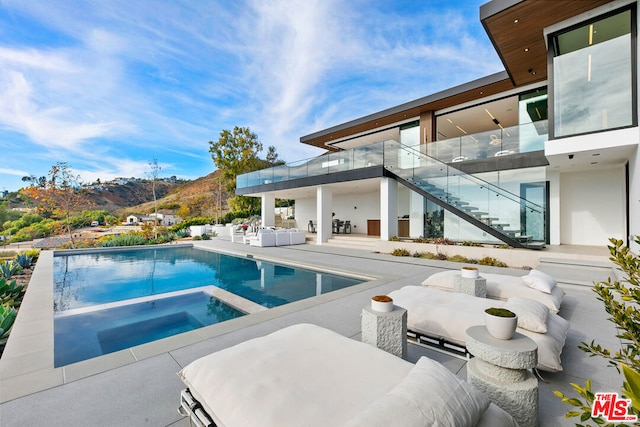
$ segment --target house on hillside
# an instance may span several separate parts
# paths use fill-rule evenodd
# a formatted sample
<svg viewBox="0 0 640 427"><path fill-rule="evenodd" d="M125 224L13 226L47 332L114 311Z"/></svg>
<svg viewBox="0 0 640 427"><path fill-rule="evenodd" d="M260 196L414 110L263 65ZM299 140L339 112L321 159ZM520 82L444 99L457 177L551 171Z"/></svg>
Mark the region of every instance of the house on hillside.
<svg viewBox="0 0 640 427"><path fill-rule="evenodd" d="M640 166L638 118L638 3L633 0L605 0L549 2L526 0L493 0L480 7L480 19L506 70L301 137L300 142L331 151L324 156L237 176L236 194L262 198L263 225L272 225L275 199L295 199L295 216L298 224L314 223L318 234L317 244L325 243L335 230L336 221L350 221L353 232L374 235L385 241L393 236L420 237L443 237L457 241L506 243L515 247L540 248L547 244L604 245L609 237L622 239L636 251L640 249L628 237L640 234Z"/></svg>

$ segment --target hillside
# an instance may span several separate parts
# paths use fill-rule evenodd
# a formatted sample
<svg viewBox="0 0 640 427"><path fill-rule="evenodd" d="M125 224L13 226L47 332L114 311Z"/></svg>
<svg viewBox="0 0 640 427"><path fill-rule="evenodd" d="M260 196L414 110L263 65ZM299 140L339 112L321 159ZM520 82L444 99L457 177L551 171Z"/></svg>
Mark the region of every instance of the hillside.
<svg viewBox="0 0 640 427"><path fill-rule="evenodd" d="M113 185L99 189L92 189L88 190L88 196L93 204L92 209L102 209L114 213L122 209L141 204L153 199L153 183L149 181L139 181L137 182L130 182L125 184ZM163 181L158 181L155 183L156 189L156 196L159 198L163 197L182 185Z"/></svg>
<svg viewBox="0 0 640 427"><path fill-rule="evenodd" d="M227 205L226 201L228 196L224 190L222 190L218 182L219 170L208 175L186 183L169 187L165 193L158 197L157 205L159 210L166 210L175 211L184 205L188 207L192 215L213 215L219 205L222 207L222 213L227 212ZM137 203L130 203L117 210L115 213L119 216L124 216L129 213L136 213L140 214L153 212L154 208L153 197L152 192L150 197Z"/></svg>

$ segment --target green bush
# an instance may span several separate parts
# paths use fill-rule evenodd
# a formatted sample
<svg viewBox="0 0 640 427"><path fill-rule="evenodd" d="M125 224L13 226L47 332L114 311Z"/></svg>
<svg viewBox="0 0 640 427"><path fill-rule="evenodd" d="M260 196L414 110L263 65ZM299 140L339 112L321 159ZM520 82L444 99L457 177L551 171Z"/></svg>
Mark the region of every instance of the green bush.
<svg viewBox="0 0 640 427"><path fill-rule="evenodd" d="M429 252L415 252L413 256L417 258L434 259L438 259L438 257L435 253Z"/></svg>
<svg viewBox="0 0 640 427"><path fill-rule="evenodd" d="M102 245L104 247L112 247L129 246L146 245L146 239L142 236L138 234L134 233L129 233L127 234L117 235L112 237L105 241Z"/></svg>
<svg viewBox="0 0 640 427"><path fill-rule="evenodd" d="M33 259L30 255L28 255L25 253L21 253L16 256L15 260L18 265L20 265L20 267L24 269L28 268L32 265Z"/></svg>
<svg viewBox="0 0 640 427"><path fill-rule="evenodd" d="M8 280L14 275L19 273L22 269L19 264L12 260L13 261L6 261L0 262L0 276Z"/></svg>
<svg viewBox="0 0 640 427"><path fill-rule="evenodd" d="M480 265L490 266L501 267L507 267L507 264L496 259L497 258L489 257L485 257L476 262Z"/></svg>
<svg viewBox="0 0 640 427"><path fill-rule="evenodd" d="M593 290L597 295L597 299L603 303L605 310L610 316L608 320L615 324L617 332L616 338L620 345L620 349L614 352L594 342L581 342L578 348L593 357L600 357L607 361L609 367L615 367L618 372L623 374L622 388L621 393L624 398L631 400L631 405L627 407L629 415L640 416L640 257L634 254L624 245L622 240L610 239L609 251L611 255L610 259L626 276L622 283L610 278L605 282L595 282ZM559 391L554 391L555 395L562 399L563 403L573 406L577 409L566 413L564 418L579 417L582 423L590 419L599 425L604 425L606 421L601 418L596 419L591 417L595 396L591 388L591 381L587 379L584 387L572 383L571 385L581 398L569 398ZM640 236L636 236L635 242L640 244Z"/></svg>
<svg viewBox="0 0 640 427"><path fill-rule="evenodd" d="M450 257L449 256L447 260L452 262L467 263L471 263L471 260L461 255L454 255Z"/></svg>
<svg viewBox="0 0 640 427"><path fill-rule="evenodd" d="M15 308L10 306L0 305L0 346L4 347L7 341L12 327L17 315L17 312Z"/></svg>
<svg viewBox="0 0 640 427"><path fill-rule="evenodd" d="M395 248L392 252L391 254L394 256L411 256L411 254L407 249L401 248Z"/></svg>
<svg viewBox="0 0 640 427"><path fill-rule="evenodd" d="M21 304L24 294L26 290L24 285L17 285L17 282L14 280L9 283L5 278L0 278L0 305L11 306L18 308Z"/></svg>

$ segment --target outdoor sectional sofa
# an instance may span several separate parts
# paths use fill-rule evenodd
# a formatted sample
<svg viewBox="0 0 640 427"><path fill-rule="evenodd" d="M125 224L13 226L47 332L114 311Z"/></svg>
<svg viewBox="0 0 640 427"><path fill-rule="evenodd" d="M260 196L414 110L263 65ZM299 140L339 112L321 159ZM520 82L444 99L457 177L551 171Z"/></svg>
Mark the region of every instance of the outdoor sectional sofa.
<svg viewBox="0 0 640 427"><path fill-rule="evenodd" d="M252 246L264 247L277 246L282 246L302 244L306 244L306 232L294 229L281 229L275 230L268 228L264 228L256 231L256 234L245 236L245 242L248 242Z"/></svg>
<svg viewBox="0 0 640 427"><path fill-rule="evenodd" d="M486 396L433 360L423 357L415 365L370 345L343 336L335 332L311 324L300 324L285 328L266 336L250 340L198 359L180 371L179 376L188 388L181 393L181 412L202 425L224 427L353 426L380 426L401 425L405 427L432 425L451 425L504 427L516 425L511 416L490 401Z"/></svg>
<svg viewBox="0 0 640 427"><path fill-rule="evenodd" d="M538 347L538 360L537 369L549 372L562 371L561 355L570 326L569 322L557 314L564 292L555 286L555 281L549 283L549 277L539 272L529 273L537 277L527 277L526 281L521 277L482 274L487 280L487 296L503 296L507 301L495 299L477 297L463 293L450 292L453 286L453 278L459 271L434 274L438 278L425 280L422 286L410 285L389 293L395 305L406 309L408 317L407 326L410 336L425 343L454 351L466 352L466 330L471 326L484 324L484 309L491 307L506 307L518 315L518 331L534 340ZM440 289L432 286L436 284L442 285ZM537 290L531 286L539 286Z"/></svg>

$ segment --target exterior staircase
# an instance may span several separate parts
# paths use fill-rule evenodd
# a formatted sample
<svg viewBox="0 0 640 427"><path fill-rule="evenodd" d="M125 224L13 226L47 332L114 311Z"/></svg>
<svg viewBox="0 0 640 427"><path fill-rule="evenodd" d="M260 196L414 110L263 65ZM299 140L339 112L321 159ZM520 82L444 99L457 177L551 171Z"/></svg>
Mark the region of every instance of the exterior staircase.
<svg viewBox="0 0 640 427"><path fill-rule="evenodd" d="M439 161L412 148L397 144L394 148L400 153L388 160L387 149L385 145L385 169L388 175L424 197L509 245L517 248L540 249L545 247L545 241L537 241L518 224L514 226L504 219L504 211L520 212L520 217L524 213L537 219L536 223L544 226L546 216L544 207L531 202L501 188ZM404 159L403 163L394 159ZM407 155L411 161L407 163Z"/></svg>

